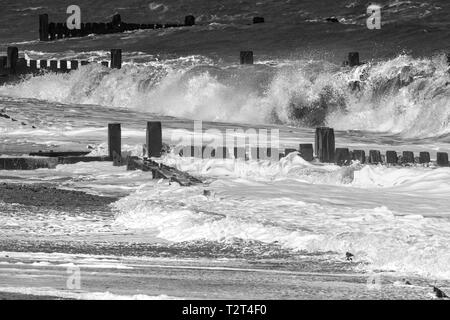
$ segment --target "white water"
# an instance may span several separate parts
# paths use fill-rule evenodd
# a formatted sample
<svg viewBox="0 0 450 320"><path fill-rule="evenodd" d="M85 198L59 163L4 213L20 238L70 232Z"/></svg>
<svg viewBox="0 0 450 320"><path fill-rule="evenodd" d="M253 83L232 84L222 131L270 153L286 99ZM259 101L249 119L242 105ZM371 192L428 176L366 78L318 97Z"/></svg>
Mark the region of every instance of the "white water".
<svg viewBox="0 0 450 320"><path fill-rule="evenodd" d="M288 61L262 61L251 67L219 64L203 56L191 56L162 59L134 51L126 55L124 69L112 70L94 64L64 75L49 74L29 79L19 84L0 88L0 94L20 98L33 98L67 104L90 104L155 113L162 115L216 121L259 123L280 121L286 124L300 124L313 126L324 123L340 130L357 129L378 132L400 133L404 137L435 137L449 134L450 118L448 105L450 97L450 75L443 56L425 59L415 59L405 55L384 62L373 62L353 70L346 69L321 61L308 60ZM95 61L106 58L106 52L94 52L91 59ZM352 91L349 87L349 83L356 80L360 81L360 90ZM30 52L35 58L48 57L43 53ZM68 59L85 57L85 53L69 55Z"/></svg>
<svg viewBox="0 0 450 320"><path fill-rule="evenodd" d="M119 201L115 205L121 212L114 224L131 229L150 230L163 239L177 242L198 240L227 241L238 239L268 243L277 243L286 248L311 252L335 252L335 259L341 259L347 251L354 253L358 262L369 262L361 268L411 273L429 277L448 278L450 258L448 247L450 240L449 201L444 199L449 190L450 168L432 169L419 168L409 169L374 167L353 168L321 167L305 163L300 157L292 155L278 164L225 164L208 161L186 165L187 160L168 159L164 162L186 169L194 173L221 177L207 188L212 191L212 196L204 196L201 188L182 188L163 184L143 186L135 193Z"/></svg>
<svg viewBox="0 0 450 320"><path fill-rule="evenodd" d="M308 163L294 153L277 163L249 161L194 160L171 155L163 159L164 163L212 180L208 186L187 188L161 181L152 181L149 173L128 172L123 168L115 168L106 163L89 163L58 166L56 170L39 170L32 172L8 172L8 181L14 181L14 176L26 178L28 183L57 181L62 187L102 194L131 194L112 205L119 212L115 219L103 216L38 211L27 213L29 209L13 214L14 206L3 204L2 225L7 226L1 233L4 237L78 237L93 239L103 236L135 240L134 234L142 241L159 239L170 242L205 241L232 242L237 239L279 245L294 252L329 253L329 258L342 261L347 251L352 252L363 270L379 270L419 275L432 278L449 279L450 209L447 195L450 190L450 168L389 168L381 166L361 166L357 164L347 168ZM210 195L203 195L203 189L210 190Z"/></svg>
<svg viewBox="0 0 450 320"><path fill-rule="evenodd" d="M102 163L80 164L30 172L10 172L2 181L51 182L63 187L100 194L129 195L114 204L118 217L80 215L75 218L64 212L42 212L1 204L3 228L0 235L6 239L17 236L75 239L110 239L171 242L198 241L229 242L241 240L279 246L292 251L293 255L303 252L325 254L334 261L342 261L347 251L354 253L359 269L391 271L449 280L450 204L447 196L450 189L450 168L361 166L356 164L346 168L307 162L293 154L277 163L251 161L245 162L183 159L173 155L164 158L164 163L206 178L212 196L203 196L203 187L181 188L175 184L152 181L148 173L130 172ZM66 75L49 74L27 80L17 85L0 87L1 107L19 122L1 118L2 149L27 152L31 148L85 148L90 145L95 154L106 154L106 123L119 121L123 124L123 149L139 155L145 140L145 121L163 116L163 138L169 144L173 131L180 129L191 130L191 122L179 117L228 121L230 124L205 123L204 129L234 127L243 122L258 123L281 121L281 146L296 147L299 142L312 142L312 130L286 126L306 119L291 116L292 108L303 111L311 122L324 105L328 106L325 121L337 129L364 129L361 133L337 131L337 142L340 146L420 151L447 150L449 79L442 58L420 60L401 55L394 60L371 64L366 69L342 70L335 66L316 61L262 62L253 67L223 66L201 57L186 57L178 59L129 62L120 70L110 70L94 64ZM348 88L349 81L362 78L361 91L352 93ZM137 60L141 53L132 53ZM98 59L105 58L100 51Z"/></svg>

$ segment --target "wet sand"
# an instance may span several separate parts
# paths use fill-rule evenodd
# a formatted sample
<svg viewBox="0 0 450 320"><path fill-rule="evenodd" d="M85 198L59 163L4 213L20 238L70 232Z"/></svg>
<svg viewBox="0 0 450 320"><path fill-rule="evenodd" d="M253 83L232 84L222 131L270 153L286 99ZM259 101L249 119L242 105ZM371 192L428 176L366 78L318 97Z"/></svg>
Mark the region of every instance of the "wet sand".
<svg viewBox="0 0 450 320"><path fill-rule="evenodd" d="M0 201L7 203L12 203L40 207L44 207L50 209L62 209L69 210L77 208L88 208L93 211L97 208L102 208L119 199L112 197L108 197L88 194L84 192L71 190L65 190L57 188L49 184L20 184L2 183L0 186Z"/></svg>
<svg viewBox="0 0 450 320"><path fill-rule="evenodd" d="M105 256L63 255L34 254L30 255L13 255L6 258L3 252L0 256L0 272L3 277L8 277L8 285L0 284L0 291L16 293L22 290L34 295L43 296L53 295L65 298L82 299L100 299L104 298L139 299L171 298L182 299L431 299L431 287L417 279L411 279L411 285L401 285L398 278L387 275L381 277L379 287L367 285L367 274L347 273L321 273L279 270L240 260L182 259L117 257ZM80 268L80 288L73 289L67 288L68 273L67 268L74 265Z"/></svg>
<svg viewBox="0 0 450 320"><path fill-rule="evenodd" d="M68 299L52 296L43 296L28 294L11 293L5 292L0 292L0 300L66 300Z"/></svg>

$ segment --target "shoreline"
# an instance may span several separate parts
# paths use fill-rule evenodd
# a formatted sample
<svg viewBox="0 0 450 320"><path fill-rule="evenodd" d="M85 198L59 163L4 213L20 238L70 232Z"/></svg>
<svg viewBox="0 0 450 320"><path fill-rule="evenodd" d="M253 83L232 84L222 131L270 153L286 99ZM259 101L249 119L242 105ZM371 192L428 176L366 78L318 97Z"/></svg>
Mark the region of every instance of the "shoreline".
<svg viewBox="0 0 450 320"><path fill-rule="evenodd" d="M111 197L95 195L80 191L61 189L50 183L27 184L19 183L5 183L0 184L0 201L5 203L42 207L49 209L61 209L70 210L82 208L88 208L91 210L100 209L118 200L118 197Z"/></svg>
<svg viewBox="0 0 450 320"><path fill-rule="evenodd" d="M8 300L76 300L74 299L66 298L54 296L37 295L29 294L13 293L0 291L0 301L3 300L3 301Z"/></svg>

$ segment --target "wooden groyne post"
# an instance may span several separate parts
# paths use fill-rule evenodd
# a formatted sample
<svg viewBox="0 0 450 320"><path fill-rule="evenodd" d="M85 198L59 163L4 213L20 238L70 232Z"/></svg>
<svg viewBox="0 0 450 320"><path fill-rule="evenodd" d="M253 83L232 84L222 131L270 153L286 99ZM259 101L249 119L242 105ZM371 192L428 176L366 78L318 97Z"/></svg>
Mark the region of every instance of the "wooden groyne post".
<svg viewBox="0 0 450 320"><path fill-rule="evenodd" d="M394 165L398 163L398 156L396 151L387 151L386 154L386 163L389 164L394 164Z"/></svg>
<svg viewBox="0 0 450 320"><path fill-rule="evenodd" d="M39 37L40 41L47 41L66 38L81 37L93 34L104 34L119 33L127 31L150 29L172 28L190 26L195 25L195 17L192 15L185 16L184 24L178 23L166 23L162 24L154 23L143 24L135 23L128 23L122 22L120 14L115 14L110 22L104 23L106 22L88 22L80 24L80 29L69 30L66 23L58 22L49 22L49 18L48 14L41 14L39 17Z"/></svg>
<svg viewBox="0 0 450 320"><path fill-rule="evenodd" d="M187 26L194 26L195 24L195 17L193 15L189 15L185 17L185 21L184 25Z"/></svg>
<svg viewBox="0 0 450 320"><path fill-rule="evenodd" d="M316 155L319 159L320 162L333 163L335 159L335 137L333 128L324 127L320 127L316 128L315 141L315 145Z"/></svg>
<svg viewBox="0 0 450 320"><path fill-rule="evenodd" d="M420 152L419 157L419 163L422 164L426 164L431 162L430 153L428 152Z"/></svg>
<svg viewBox="0 0 450 320"><path fill-rule="evenodd" d="M49 41L49 21L48 14L42 14L40 15L39 16L39 37L40 41Z"/></svg>
<svg viewBox="0 0 450 320"><path fill-rule="evenodd" d="M348 148L336 148L335 153L335 163L340 166L349 165L351 164L351 157L350 152Z"/></svg>
<svg viewBox="0 0 450 320"><path fill-rule="evenodd" d="M314 157L313 146L312 144L300 144L299 147L299 152L302 158L307 161L312 161Z"/></svg>
<svg viewBox="0 0 450 320"><path fill-rule="evenodd" d="M162 129L161 122L157 121L149 121L147 123L146 140L146 144L148 152L148 157L161 157L162 149Z"/></svg>
<svg viewBox="0 0 450 320"><path fill-rule="evenodd" d="M442 152L438 152L437 155L437 165L442 166L449 166L449 162L448 153Z"/></svg>
<svg viewBox="0 0 450 320"><path fill-rule="evenodd" d="M383 160L382 162L381 152L378 150L369 150L369 163L374 164L382 164Z"/></svg>
<svg viewBox="0 0 450 320"><path fill-rule="evenodd" d="M113 161L113 165L115 166L119 166L122 164L121 149L121 124L119 123L112 123L108 124L108 140L109 156Z"/></svg>
<svg viewBox="0 0 450 320"><path fill-rule="evenodd" d="M121 69L122 63L122 50L120 49L111 49L111 68L116 69Z"/></svg>
<svg viewBox="0 0 450 320"><path fill-rule="evenodd" d="M18 52L18 48L16 47L8 47L7 50L7 66L6 66L9 70L10 74L16 74L16 70L17 64L19 57Z"/></svg>
<svg viewBox="0 0 450 320"><path fill-rule="evenodd" d="M66 73L78 69L79 65L83 66L88 64L88 61L68 60L63 59L61 60L37 60L31 59L27 61L24 57L19 58L19 49L16 47L7 47L7 56L0 57L0 82L1 84L12 81L16 81L21 78L17 77L26 74L37 74L44 70L49 70L58 73ZM106 67L120 69L122 65L122 49L111 49L111 61L102 61L101 64Z"/></svg>
<svg viewBox="0 0 450 320"><path fill-rule="evenodd" d="M253 64L254 62L253 51L241 51L240 54L240 63L243 64Z"/></svg>
<svg viewBox="0 0 450 320"><path fill-rule="evenodd" d="M405 164L414 164L415 162L414 153L410 151L404 151L402 157L402 163Z"/></svg>
<svg viewBox="0 0 450 320"><path fill-rule="evenodd" d="M358 66L360 65L360 61L359 52L350 52L348 55L348 62L350 67Z"/></svg>
<svg viewBox="0 0 450 320"><path fill-rule="evenodd" d="M365 164L366 160L366 155L364 150L353 150L352 155L352 160L358 161L362 164Z"/></svg>

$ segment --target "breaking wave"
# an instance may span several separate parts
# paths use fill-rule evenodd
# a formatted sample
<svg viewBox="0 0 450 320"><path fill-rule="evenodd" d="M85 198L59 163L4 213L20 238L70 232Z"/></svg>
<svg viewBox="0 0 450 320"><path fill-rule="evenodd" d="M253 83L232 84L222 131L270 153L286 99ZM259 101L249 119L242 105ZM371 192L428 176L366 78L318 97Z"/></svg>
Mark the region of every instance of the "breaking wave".
<svg viewBox="0 0 450 320"><path fill-rule="evenodd" d="M391 60L373 62L354 68L342 67L322 61L310 60L259 62L253 66L219 65L204 57L189 57L140 63L129 62L120 70L111 70L96 64L91 64L69 74L58 74L48 73L40 76L30 77L15 85L7 85L0 88L1 95L23 98L34 98L55 102L73 104L94 104L117 108L127 108L164 115L214 121L254 123L280 123L303 126L329 125L341 130L366 130L378 132L399 133L406 137L433 137L450 133L450 76L445 56L418 59L405 55L401 55Z"/></svg>

